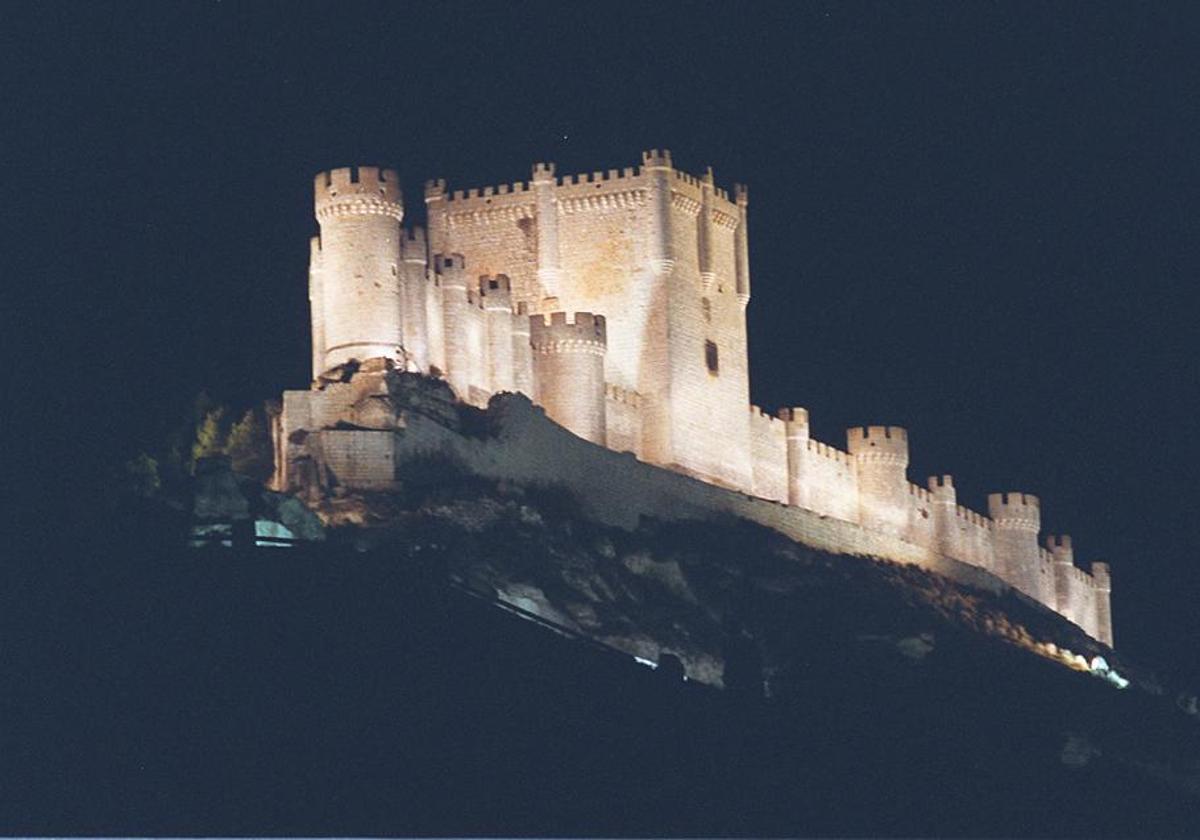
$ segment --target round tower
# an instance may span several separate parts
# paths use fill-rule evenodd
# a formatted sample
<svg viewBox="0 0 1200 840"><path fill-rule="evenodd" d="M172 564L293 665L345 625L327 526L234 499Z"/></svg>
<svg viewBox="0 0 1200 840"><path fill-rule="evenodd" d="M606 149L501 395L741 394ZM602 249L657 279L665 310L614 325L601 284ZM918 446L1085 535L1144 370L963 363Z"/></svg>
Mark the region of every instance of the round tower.
<svg viewBox="0 0 1200 840"><path fill-rule="evenodd" d="M784 422L787 459L788 489L788 505L812 509L812 504L808 493L809 489L806 471L807 446L810 438L809 417L807 409L800 407L786 407L779 410L778 417Z"/></svg>
<svg viewBox="0 0 1200 840"><path fill-rule="evenodd" d="M1110 647L1114 647L1114 639L1112 625L1111 602L1111 573L1109 565L1103 562L1092 562L1090 566L1095 598L1096 619L1096 638Z"/></svg>
<svg viewBox="0 0 1200 840"><path fill-rule="evenodd" d="M962 551L958 538L956 489L951 475L928 476L927 485L931 498L931 505L934 522L934 535L936 548L942 555L952 557L961 557Z"/></svg>
<svg viewBox="0 0 1200 840"><path fill-rule="evenodd" d="M558 296L562 291L561 284L562 276L558 232L558 206L556 196L557 181L554 164L538 162L533 166L531 181L535 198L537 242L537 278L544 297Z"/></svg>
<svg viewBox="0 0 1200 840"><path fill-rule="evenodd" d="M419 226L405 231L401 242L402 320L405 348L409 355L410 366L421 372L427 372L430 366L429 333L427 322L427 290L428 260L425 230Z"/></svg>
<svg viewBox="0 0 1200 840"><path fill-rule="evenodd" d="M736 296L742 306L746 306L750 299L750 279L748 249L748 188L741 184L735 184L735 199L738 210L738 226L735 232L735 242Z"/></svg>
<svg viewBox="0 0 1200 840"><path fill-rule="evenodd" d="M440 282L442 301L441 307L443 322L442 331L445 361L444 375L460 400L466 401L469 396L470 372L470 350L466 323L471 305L467 292L468 284L465 267L465 259L460 253L445 255L438 255L434 257L435 270Z"/></svg>
<svg viewBox="0 0 1200 840"><path fill-rule="evenodd" d="M1045 544L1053 559L1055 594L1055 602L1052 606L1061 614L1079 623L1073 591L1074 590L1073 579L1074 561L1071 537L1066 535L1059 536L1047 535Z"/></svg>
<svg viewBox="0 0 1200 840"><path fill-rule="evenodd" d="M908 526L908 500L906 470L909 460L907 433L904 428L892 426L851 427L847 432L847 450L855 460L859 486L860 522L864 527L902 535Z"/></svg>
<svg viewBox="0 0 1200 840"><path fill-rule="evenodd" d="M519 301L516 306L516 312L513 318L512 331L513 389L532 398L536 397L533 376L533 360L530 339L530 321L528 303Z"/></svg>
<svg viewBox="0 0 1200 840"><path fill-rule="evenodd" d="M1040 558L1037 536L1040 529L1040 502L1036 496L1016 492L988 494L988 516L994 520L994 546L996 565L995 571L1006 582L1035 598L1039 595L1038 569Z"/></svg>
<svg viewBox="0 0 1200 840"><path fill-rule="evenodd" d="M493 393L514 390L513 321L510 278L502 273L494 276L483 276L479 278L479 290L486 321L488 366L487 370L488 388Z"/></svg>
<svg viewBox="0 0 1200 840"><path fill-rule="evenodd" d="M673 247L671 208L671 177L673 169L670 151L654 149L643 152L642 170L648 177L649 216L647 220L649 269L656 275L669 275L676 264Z"/></svg>
<svg viewBox="0 0 1200 840"><path fill-rule="evenodd" d="M403 344L401 286L398 269L403 208L397 175L393 170L362 166L339 168L317 174L314 181L315 214L320 226L320 276L324 371L353 359L362 360L380 357L400 360Z"/></svg>
<svg viewBox="0 0 1200 840"><path fill-rule="evenodd" d="M530 318L530 343L532 348L534 381L537 402L544 407L549 417L578 436L604 446L606 439L606 410L604 390L604 357L606 350L606 325L604 316L578 311L569 321L567 312L554 312L548 316L535 315Z"/></svg>

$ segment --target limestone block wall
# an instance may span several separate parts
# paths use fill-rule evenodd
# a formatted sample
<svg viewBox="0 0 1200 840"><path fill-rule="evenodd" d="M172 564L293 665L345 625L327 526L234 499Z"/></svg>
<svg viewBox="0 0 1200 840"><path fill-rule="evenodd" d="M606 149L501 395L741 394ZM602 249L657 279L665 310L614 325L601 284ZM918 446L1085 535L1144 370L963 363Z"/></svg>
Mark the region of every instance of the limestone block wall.
<svg viewBox="0 0 1200 840"><path fill-rule="evenodd" d="M325 429L316 432L323 458L323 466L332 485L370 490L384 490L394 487L396 479L395 450L392 433L369 430L351 430Z"/></svg>
<svg viewBox="0 0 1200 840"><path fill-rule="evenodd" d="M479 189L448 191L444 180L428 181L425 190L429 246L432 253L461 253L469 259L472 271L479 275L505 274L510 277L514 299L518 301L540 301L544 296L537 282L537 233L534 195L530 185L522 182Z"/></svg>
<svg viewBox="0 0 1200 840"><path fill-rule="evenodd" d="M886 544L889 556L958 563L985 570L1104 638L1111 639L1110 580L1104 563L1089 575L1063 559L1062 545L1039 549L1040 508L1035 496L993 493L985 516L958 504L950 476L930 479L927 489L907 482L908 432L896 426L850 428L845 451L811 438L805 409L784 409L776 419L750 405L745 310L750 294L746 189L739 186L733 197L715 186L711 170L699 178L674 169L669 152L644 152L641 166L558 178L552 164L535 164L530 182L449 193L443 180L426 184L429 228L401 231L403 209L395 173L366 166L318 174L313 191L321 235L312 240L309 271L314 377L343 362L384 357L446 379L460 399L483 407L496 392L514 390L534 397L552 419L588 441L768 502L786 503L779 527L829 551ZM279 486L292 486L291 464L310 471L314 463L358 486L383 486L387 459L372 467L358 462L380 456L373 438L293 435L306 430L332 431L339 420L374 427L383 403L366 404L354 381L322 385L321 392L287 392L276 428ZM771 509L755 509L763 521L779 519Z"/></svg>
<svg viewBox="0 0 1200 840"><path fill-rule="evenodd" d="M807 501L809 508L823 515L859 522L860 498L857 464L850 454L824 443L810 439L805 441L801 460L802 472L793 482L799 484L798 497Z"/></svg>
<svg viewBox="0 0 1200 840"><path fill-rule="evenodd" d="M616 452L628 452L640 458L642 457L641 447L642 433L640 395L615 385L605 384L606 413L606 447Z"/></svg>
<svg viewBox="0 0 1200 840"><path fill-rule="evenodd" d="M711 219L699 218L704 197L700 180L674 169L670 170L670 243L673 268L666 278L669 287L668 310L669 375L671 380L671 434L673 462L694 474L705 476L734 487L748 488L753 484L750 447L749 386L744 307L732 285L714 283L707 291L701 272L698 227L710 229L714 238L732 237L732 232L714 225ZM731 248L714 250L713 276L732 277L735 273ZM719 199L732 214L737 210L725 199ZM727 256L725 265L716 261L718 255ZM710 364L710 354L715 357L715 365Z"/></svg>
<svg viewBox="0 0 1200 840"><path fill-rule="evenodd" d="M749 268L738 246L738 230L744 246L744 210L713 184L711 174L700 180L674 169L668 152L646 152L641 167L556 177L552 164L536 164L530 182L451 192L441 180L426 184L430 247L437 252L463 254L472 275L508 274L514 302L538 313L546 308L603 313L609 322L604 381L641 395L643 440L639 448L646 457L731 486L752 487L749 421L743 409L749 400L744 307L749 293L739 295L739 279Z"/></svg>
<svg viewBox="0 0 1200 840"><path fill-rule="evenodd" d="M491 403L501 422L498 438L465 438L422 416L412 415L402 431L391 436L395 443L395 462L401 465L410 458L435 452L450 453L479 473L491 477L564 486L577 495L587 514L599 521L625 528L635 528L643 514L669 520L710 517L714 513L726 513L755 521L820 550L880 557L922 566L968 584L1000 592L1006 585L994 575L892 536L868 531L855 523L735 492L638 461L628 453L619 453L589 443L546 419L544 412L521 396L503 395ZM546 451L555 453L555 458L545 458Z"/></svg>
<svg viewBox="0 0 1200 840"><path fill-rule="evenodd" d="M750 423L753 481L752 492L756 497L786 503L788 499L787 445L786 426L782 419L770 416L757 406L750 406Z"/></svg>
<svg viewBox="0 0 1200 840"><path fill-rule="evenodd" d="M643 344L651 334L653 307L662 305L648 263L648 228L645 178L632 168L564 177L556 189L560 278L557 295L563 308L604 313L608 321L609 347L606 362L606 380L628 390L641 390L645 385L641 372Z"/></svg>
<svg viewBox="0 0 1200 840"><path fill-rule="evenodd" d="M906 482L908 510L908 523L905 530L905 539L920 545L925 545L937 548L937 544L933 509L934 505L933 495L928 489Z"/></svg>
<svg viewBox="0 0 1200 840"><path fill-rule="evenodd" d="M958 552L952 555L1000 575L1000 570L995 557L994 533L995 523L983 515L958 504L955 509L955 527L958 537Z"/></svg>
<svg viewBox="0 0 1200 840"><path fill-rule="evenodd" d="M929 510L930 516L904 535L865 527L853 519L729 490L640 462L630 453L613 451L618 436L633 437L629 429L604 437L598 447L546 418L544 410L515 395L498 396L491 404L503 423L499 438L467 439L421 414L407 413L395 430L331 429L343 417L362 421L362 408L380 391L380 378L356 378L349 383L334 383L319 391L285 392L278 431L287 454L276 476L276 487L298 489L296 476L288 477L289 457L301 456L317 463L320 480L335 486L381 489L391 486L404 459L432 451L453 451L481 474L568 485L600 520L632 528L641 513L668 518L702 517L719 510L759 522L809 545L831 552L872 555L921 565L970 584L998 590L1009 584L1067 617L1095 637L1111 645L1110 581L1107 566L1094 563L1091 576L1074 566L1072 554L1058 542L1043 551L1035 547L1037 567L1011 570L1006 536L1030 534L1032 496L1010 493L990 502L1002 519L992 520L954 504L948 476L930 482L941 489L911 493L911 511ZM608 387L603 396L609 418L637 404L630 394ZM792 437L784 440L789 454L826 446L807 439L800 450ZM837 457L816 456L849 468L855 463L846 452ZM955 552L941 550L939 541L948 533ZM780 424L796 423L800 414L793 410ZM994 552L1004 563L987 562ZM768 432L764 440L777 440L777 432ZM759 416L759 428L772 428Z"/></svg>
<svg viewBox="0 0 1200 840"><path fill-rule="evenodd" d="M856 462L850 454L810 438L808 411L797 407L781 409L778 415L784 424L787 450L788 504L810 510L822 515L858 522L860 513L860 499Z"/></svg>

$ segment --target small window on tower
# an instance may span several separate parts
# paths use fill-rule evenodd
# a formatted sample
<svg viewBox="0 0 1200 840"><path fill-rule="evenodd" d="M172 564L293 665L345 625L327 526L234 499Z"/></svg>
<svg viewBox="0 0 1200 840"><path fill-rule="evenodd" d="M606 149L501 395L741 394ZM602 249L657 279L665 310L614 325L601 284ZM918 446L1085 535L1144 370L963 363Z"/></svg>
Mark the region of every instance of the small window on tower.
<svg viewBox="0 0 1200 840"><path fill-rule="evenodd" d="M701 305L702 303L702 313L706 322L711 322L712 314L711 301L707 298L702 298Z"/></svg>
<svg viewBox="0 0 1200 840"><path fill-rule="evenodd" d="M705 359L707 368L710 374L717 375L719 368L718 347L713 341L705 341Z"/></svg>

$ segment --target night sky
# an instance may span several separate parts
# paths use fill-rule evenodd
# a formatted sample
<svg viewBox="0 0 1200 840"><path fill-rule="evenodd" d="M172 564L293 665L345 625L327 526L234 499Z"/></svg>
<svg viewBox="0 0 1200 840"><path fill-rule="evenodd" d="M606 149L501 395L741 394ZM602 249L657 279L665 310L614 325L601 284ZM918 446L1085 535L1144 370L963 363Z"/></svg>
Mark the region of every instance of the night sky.
<svg viewBox="0 0 1200 840"><path fill-rule="evenodd" d="M1197 174L1199 14L1193 4L1106 7L1102 4L606 4L450 4L438 2L296 11L291 4L42 5L9 18L3 53L6 169L16 173L4 212L14 224L5 282L17 326L40 325L11 357L14 390L28 378L53 385L35 407L39 431L59 441L78 464L102 464L155 440L201 386L241 406L308 384L309 347L306 273L313 173L332 166L375 162L399 169L410 221L422 222L424 179L444 176L454 189L528 179L533 161L553 160L561 174L636 165L644 148L670 147L677 166L696 173L711 163L719 185L750 184L752 300L748 309L753 400L764 407L807 406L818 438L843 446L845 425L886 422L910 428L913 479L952 472L962 502L982 511L988 490L1024 490L1042 496L1044 531L1074 535L1078 559L1112 562L1117 646L1200 674L1193 648L1200 639L1197 383L1194 288L1200 269Z"/></svg>

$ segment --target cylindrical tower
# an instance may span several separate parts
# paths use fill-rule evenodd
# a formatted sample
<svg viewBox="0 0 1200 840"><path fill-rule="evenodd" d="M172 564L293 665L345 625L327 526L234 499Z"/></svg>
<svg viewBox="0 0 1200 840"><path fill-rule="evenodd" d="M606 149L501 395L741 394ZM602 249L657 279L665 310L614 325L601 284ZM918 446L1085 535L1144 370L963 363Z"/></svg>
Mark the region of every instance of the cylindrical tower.
<svg viewBox="0 0 1200 840"><path fill-rule="evenodd" d="M519 302L516 308L516 313L513 318L512 327L513 389L532 398L536 397L533 373L533 357L530 339L530 321L527 302Z"/></svg>
<svg viewBox="0 0 1200 840"><path fill-rule="evenodd" d="M530 337L537 402L544 407L549 418L580 437L600 445L606 443L606 410L604 390L604 357L606 349L606 324L603 316L584 312L574 313L572 320L568 320L568 313L554 312L548 317L537 315L530 317Z"/></svg>
<svg viewBox="0 0 1200 840"><path fill-rule="evenodd" d="M780 408L778 415L785 425L788 484L788 505L812 509L805 469L808 443L810 436L808 411L803 407Z"/></svg>
<svg viewBox="0 0 1200 840"><path fill-rule="evenodd" d="M398 274L400 227L403 211L398 180L395 171L364 166L339 168L317 174L314 182L315 214L320 225L322 308L324 339L323 371L353 359L382 357L398 360L403 346L401 285Z"/></svg>
<svg viewBox="0 0 1200 840"><path fill-rule="evenodd" d="M951 475L928 476L927 486L932 498L932 514L934 521L934 537L935 549L944 556L963 559L962 547L958 538L956 490Z"/></svg>
<svg viewBox="0 0 1200 840"><path fill-rule="evenodd" d="M319 236L313 236L310 241L309 295L312 335L312 379L314 383L324 370L325 346L324 307L324 296L322 280L321 251L321 241Z"/></svg>
<svg viewBox="0 0 1200 840"><path fill-rule="evenodd" d="M467 292L467 282L464 257L460 254L435 256L435 269L439 277L442 296L443 336L445 363L444 375L460 400L466 401L469 397L470 371L470 352L467 328L468 310L471 305Z"/></svg>
<svg viewBox="0 0 1200 840"><path fill-rule="evenodd" d="M513 349L513 316L511 298L511 282L507 275L500 274L495 276L484 276L479 279L480 294L485 315L487 354L487 382L489 390L494 393L514 390Z"/></svg>
<svg viewBox="0 0 1200 840"><path fill-rule="evenodd" d="M447 184L444 179L427 180L424 187L424 198L426 206L427 236L429 253L436 254L443 253L445 249L446 223Z"/></svg>
<svg viewBox="0 0 1200 840"><path fill-rule="evenodd" d="M994 536L996 572L1002 579L1031 597L1039 598L1038 570L1040 558L1037 536L1040 529L1040 503L1036 496L1016 492L988 494L988 513L995 523Z"/></svg>
<svg viewBox="0 0 1200 840"><path fill-rule="evenodd" d="M858 476L860 523L865 527L900 535L904 534L908 525L908 500L906 470L908 463L908 443L906 430L900 427L888 426L851 427L847 432L847 451L855 458Z"/></svg>
<svg viewBox="0 0 1200 840"><path fill-rule="evenodd" d="M404 232L401 244L401 270L403 307L402 320L406 349L411 367L420 372L427 372L430 366L429 337L427 322L427 272L428 262L425 230L419 226Z"/></svg>
<svg viewBox="0 0 1200 840"><path fill-rule="evenodd" d="M1110 647L1114 647L1114 639L1112 626L1111 603L1111 574L1109 564L1101 562L1093 562L1090 566L1095 596L1097 639Z"/></svg>
<svg viewBox="0 0 1200 840"><path fill-rule="evenodd" d="M712 228L712 211L714 196L714 174L710 165L701 181L701 208L697 218L697 231L698 261L702 292L707 293L716 286L716 266L714 258L714 236Z"/></svg>
<svg viewBox="0 0 1200 840"><path fill-rule="evenodd" d="M544 297L556 297L561 294L561 267L558 234L558 207L555 193L557 183L554 163L538 163L533 166L531 181L535 197L537 242L537 277Z"/></svg>
<svg viewBox="0 0 1200 840"><path fill-rule="evenodd" d="M670 274L675 264L673 245L671 209L671 189L672 161L670 151L654 149L643 153L643 172L648 175L649 220L648 229L648 255L649 267L654 274Z"/></svg>
<svg viewBox="0 0 1200 840"><path fill-rule="evenodd" d="M738 209L739 224L735 232L735 243L736 295L740 303L745 306L751 298L748 247L748 188L744 185L738 183L735 187L735 198Z"/></svg>
<svg viewBox="0 0 1200 840"><path fill-rule="evenodd" d="M1055 600L1052 605L1057 612L1080 624L1080 617L1075 614L1076 599L1072 597L1074 587L1072 577L1074 569L1074 559L1071 537L1066 535L1059 536L1050 535L1046 536L1046 547L1053 558L1054 572Z"/></svg>

